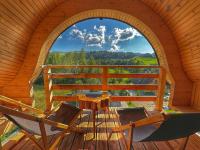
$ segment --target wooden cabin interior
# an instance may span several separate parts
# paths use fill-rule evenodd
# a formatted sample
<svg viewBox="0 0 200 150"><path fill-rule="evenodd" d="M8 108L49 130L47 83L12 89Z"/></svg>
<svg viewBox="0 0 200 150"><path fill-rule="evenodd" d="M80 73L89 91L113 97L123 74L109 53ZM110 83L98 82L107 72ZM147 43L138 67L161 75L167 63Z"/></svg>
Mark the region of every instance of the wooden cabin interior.
<svg viewBox="0 0 200 150"><path fill-rule="evenodd" d="M31 106L33 102L33 83L38 76L45 67L42 67L48 54L50 47L58 36L67 28L77 22L85 19L97 17L113 18L127 23L135 27L148 39L155 51L161 67L165 69L166 73L166 80L171 86L169 106L172 109L183 112L199 112L200 108L200 11L200 0L103 0L41 0L0 0L0 95L14 99ZM119 149L125 149L123 137L121 134L116 134L110 142L106 139L111 127L116 127L119 123L116 114L112 113L110 119L105 112L99 112L97 116L99 120L105 120L97 130L97 138L90 140L90 134L89 129L86 137L81 137L76 134L67 135L59 145L59 149L97 149L101 150L106 149L114 150ZM24 136L22 132L16 132L2 143L0 149L36 149L30 140ZM134 143L136 149L161 149L177 149L183 139L169 141L155 142ZM200 149L200 138L198 134L193 134L190 139L186 149L196 150ZM0 134L2 135L10 131L13 125L1 115L0 122ZM81 119L79 126L91 128L91 112L85 111L86 117ZM105 86L99 87L92 87L99 91L103 87L103 90L123 88L125 87L109 87ZM151 97L150 100L157 102L157 110L161 110L162 101ZM87 89L89 87L78 87L72 86L67 88ZM66 102L69 98L53 97ZM123 99L114 97L112 101L123 101ZM60 89L65 88L62 86L54 86L53 89ZM50 144L57 136L53 136L49 138ZM47 99L51 96L46 86ZM100 79L106 76L100 75ZM131 101L130 97L125 101ZM50 103L46 100L48 106ZM135 88L131 86L127 88ZM104 83L108 81L104 80Z"/></svg>

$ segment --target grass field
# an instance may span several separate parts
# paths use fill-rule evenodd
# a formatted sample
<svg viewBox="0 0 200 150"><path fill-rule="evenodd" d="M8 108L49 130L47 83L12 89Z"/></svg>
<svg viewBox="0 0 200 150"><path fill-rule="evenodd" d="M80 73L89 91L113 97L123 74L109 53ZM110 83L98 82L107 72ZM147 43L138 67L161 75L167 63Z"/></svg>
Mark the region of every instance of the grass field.
<svg viewBox="0 0 200 150"><path fill-rule="evenodd" d="M42 109L40 110L45 110L46 107L45 102L45 95L44 86L42 85L34 85L34 104L33 104L35 108ZM72 94L72 91L68 91L70 90L66 91L54 91L54 95L63 95ZM54 106L55 105L58 103L54 102Z"/></svg>
<svg viewBox="0 0 200 150"><path fill-rule="evenodd" d="M45 103L45 96L44 87L41 85L34 85L34 107L42 110L45 110L45 106L46 108Z"/></svg>
<svg viewBox="0 0 200 150"><path fill-rule="evenodd" d="M157 65L158 63L156 58L150 57L143 57L137 56L139 57L135 57L134 59L144 65Z"/></svg>

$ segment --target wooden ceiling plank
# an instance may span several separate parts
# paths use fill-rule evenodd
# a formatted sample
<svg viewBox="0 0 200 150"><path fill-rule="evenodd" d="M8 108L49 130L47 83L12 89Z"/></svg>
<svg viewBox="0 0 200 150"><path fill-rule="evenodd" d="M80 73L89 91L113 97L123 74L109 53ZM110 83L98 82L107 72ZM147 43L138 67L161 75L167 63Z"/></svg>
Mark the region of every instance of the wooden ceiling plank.
<svg viewBox="0 0 200 150"><path fill-rule="evenodd" d="M198 5L199 5L200 2L195 0L189 0L191 1L187 1L189 2L185 4L179 12L176 12L178 13L174 15L173 19L172 19L168 22L166 23L172 27L172 29L174 25L175 27L177 23L178 24L181 20L185 19L183 18L188 15L188 13L192 12L193 9Z"/></svg>
<svg viewBox="0 0 200 150"><path fill-rule="evenodd" d="M29 7L31 7L29 8L33 10L34 15L38 17L40 22L43 18L42 13L41 15L40 11L35 4L33 0L26 0L26 4L27 2Z"/></svg>
<svg viewBox="0 0 200 150"><path fill-rule="evenodd" d="M15 21L15 24L21 28L22 28L22 31L26 30L25 31L25 32L30 33L31 33L31 30L27 25L22 18L19 18L21 17L15 14L17 12L12 12L15 11L10 8L7 8L3 2L1 1L0 0L1 5L0 5L1 7L0 8L2 13L3 13L8 16L8 17L12 19L12 21Z"/></svg>
<svg viewBox="0 0 200 150"><path fill-rule="evenodd" d="M3 56L10 57L11 59L15 59L21 61L22 62L24 58L25 57L20 57L17 55L14 54L16 53L12 54L8 53L5 51L0 51L0 54Z"/></svg>
<svg viewBox="0 0 200 150"><path fill-rule="evenodd" d="M16 4L14 6L10 4L8 0L4 1L2 1L2 6L3 4L5 8L6 7L11 13L12 11L13 16L14 14L15 16L16 17L22 22L27 25L27 27L31 29L32 31L34 28L32 25L32 24L29 23L31 18L30 17L26 17L26 14L22 13L24 12L20 10L22 9L16 9L18 8Z"/></svg>
<svg viewBox="0 0 200 150"><path fill-rule="evenodd" d="M177 22L176 26L174 26L172 30L173 30L174 34L176 34L176 32L182 30L182 29L187 30L191 29L191 26L194 26L195 24L200 22L200 16L192 11L193 12L188 13L187 16L183 17L185 18L183 19L178 23ZM198 13L200 13L200 4L198 8Z"/></svg>
<svg viewBox="0 0 200 150"><path fill-rule="evenodd" d="M13 68L9 69L11 68L6 68L0 67L0 71L3 72L7 73L8 74L14 74L16 76L17 71L15 71L17 70Z"/></svg>
<svg viewBox="0 0 200 150"><path fill-rule="evenodd" d="M15 0L15 3L13 3L13 0L9 0L11 4L16 5L20 8L18 9L20 9L29 17L32 22L33 22L33 19L35 23L38 19L37 18L27 7L21 0Z"/></svg>
<svg viewBox="0 0 200 150"><path fill-rule="evenodd" d="M191 48L192 45L199 45L199 43L198 43L200 38L199 31L197 32L198 34L197 35L193 35L189 36L192 38L188 38L184 41L180 42L177 42L181 45L178 47L185 48Z"/></svg>
<svg viewBox="0 0 200 150"><path fill-rule="evenodd" d="M50 11L55 8L56 4L54 0L44 0L44 4L45 3L49 10Z"/></svg>
<svg viewBox="0 0 200 150"><path fill-rule="evenodd" d="M13 66L16 70L21 64L21 63L16 61L6 60L1 59L0 61L1 65L2 68L6 66L6 67L10 67L11 69ZM5 56L1 56L2 58Z"/></svg>
<svg viewBox="0 0 200 150"><path fill-rule="evenodd" d="M12 35L12 32L7 32L7 30L3 30L3 28L0 24L0 32L1 36L6 37L6 39L10 39L10 41L14 41L12 42L17 43L24 46L27 46L28 39L27 38L23 38L22 40L21 36L19 36L13 33Z"/></svg>
<svg viewBox="0 0 200 150"><path fill-rule="evenodd" d="M19 48L22 48L23 49L27 47L25 45L21 45L24 43L19 43L10 39L7 37L1 34L0 35L0 39L2 42L3 40L5 44L9 44L8 43Z"/></svg>
<svg viewBox="0 0 200 150"><path fill-rule="evenodd" d="M23 57L24 55L24 50L23 49L16 46L14 46L8 43L3 42L5 41L0 40L0 44L1 44L0 50L6 51L7 53L11 53L12 54L13 53L19 56L19 57Z"/></svg>
<svg viewBox="0 0 200 150"><path fill-rule="evenodd" d="M19 41L23 40L23 42L28 42L27 37L25 37L12 30L9 28L5 28L5 25L0 23L0 33L1 33L7 36L11 36L15 38L15 40L19 40ZM23 43L24 45L26 44L24 43Z"/></svg>
<svg viewBox="0 0 200 150"><path fill-rule="evenodd" d="M27 11L28 9L28 11L33 17L35 21L33 25L35 24L39 24L39 23L41 20L42 19L38 11L37 13L34 8L32 6L32 2L30 2L27 0L23 1L19 1L23 4L24 8L26 8Z"/></svg>
<svg viewBox="0 0 200 150"><path fill-rule="evenodd" d="M3 53L7 54L8 55L15 55L16 57L23 58L24 57L24 53L19 52L21 53L17 52L20 51L21 49L14 48L16 49L9 48L1 47L0 47L0 52ZM17 49L19 51L16 52ZM13 53L13 51L14 51L14 52Z"/></svg>
<svg viewBox="0 0 200 150"><path fill-rule="evenodd" d="M33 0L33 5L35 5L35 6L39 11L43 19L46 15L47 13L48 15L48 11L46 10L41 2L42 1L35 1Z"/></svg>
<svg viewBox="0 0 200 150"><path fill-rule="evenodd" d="M170 20L178 13L176 12L179 12L182 8L182 6L186 4L188 0L179 0L173 10L169 13L167 18L165 18L165 21L168 25L169 21Z"/></svg>

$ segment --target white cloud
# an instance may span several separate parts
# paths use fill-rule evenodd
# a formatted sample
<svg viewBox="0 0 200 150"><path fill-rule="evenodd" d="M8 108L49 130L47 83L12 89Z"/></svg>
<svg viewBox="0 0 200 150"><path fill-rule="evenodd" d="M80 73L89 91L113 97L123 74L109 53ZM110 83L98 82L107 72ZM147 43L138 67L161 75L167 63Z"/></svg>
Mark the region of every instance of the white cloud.
<svg viewBox="0 0 200 150"><path fill-rule="evenodd" d="M142 36L138 31L132 28L128 28L124 29L114 28L114 35L108 38L111 39L112 43L111 41L111 49L109 50L114 51L118 51L120 50L120 46L118 44L119 42L124 41L130 40L136 37L137 36Z"/></svg>
<svg viewBox="0 0 200 150"><path fill-rule="evenodd" d="M114 28L114 31L115 35L114 35L116 38L117 39L120 41L124 41L132 39L137 36L141 36L141 34L136 30L132 28L128 28L124 29Z"/></svg>
<svg viewBox="0 0 200 150"><path fill-rule="evenodd" d="M88 46L94 47L94 46L102 48L105 43L106 45L106 42L110 43L110 51L117 51L122 50L119 42L127 41L132 39L138 36L142 36L138 31L131 27L123 29L118 28L114 28L112 34L106 36L106 27L102 25L98 26L95 25L93 28L94 29L93 31L89 31L85 29L80 30L75 24L74 26L74 30L73 28L70 34L75 38L79 38L81 40Z"/></svg>
<svg viewBox="0 0 200 150"><path fill-rule="evenodd" d="M105 44L105 37L106 27L104 26L99 26L99 27L98 29L95 25L94 27L94 30L96 30L100 33L101 43L104 44Z"/></svg>
<svg viewBox="0 0 200 150"><path fill-rule="evenodd" d="M58 39L62 39L63 37L64 36L60 35L59 34Z"/></svg>
<svg viewBox="0 0 200 150"><path fill-rule="evenodd" d="M70 34L76 38L78 38L82 40L84 40L86 34L87 33L78 29L73 29Z"/></svg>
<svg viewBox="0 0 200 150"><path fill-rule="evenodd" d="M78 38L85 42L87 46L93 46L102 47L103 45L104 43L105 45L105 37L106 27L104 26L98 26L100 27L94 26L94 30L98 31L96 32L98 33L91 33L87 32L87 30L86 29L82 30L77 29L77 28L72 30L71 32L71 36L72 35L76 38Z"/></svg>
<svg viewBox="0 0 200 150"><path fill-rule="evenodd" d="M111 45L110 51L114 51L112 52L119 51L120 50L120 46L115 44L116 45Z"/></svg>
<svg viewBox="0 0 200 150"><path fill-rule="evenodd" d="M87 34L85 38L85 39L87 46L93 46L102 47L102 40L100 36L96 34Z"/></svg>

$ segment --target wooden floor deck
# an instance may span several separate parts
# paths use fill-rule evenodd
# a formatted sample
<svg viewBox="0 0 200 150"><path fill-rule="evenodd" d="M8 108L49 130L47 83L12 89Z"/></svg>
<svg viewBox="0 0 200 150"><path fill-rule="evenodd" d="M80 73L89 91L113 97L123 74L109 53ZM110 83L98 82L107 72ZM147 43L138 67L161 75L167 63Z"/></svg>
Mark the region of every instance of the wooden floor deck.
<svg viewBox="0 0 200 150"><path fill-rule="evenodd" d="M98 127L96 133L96 138L93 138L92 127L92 119L91 112L89 111L84 111L83 115L82 116L78 121L79 127L81 127L87 131L86 135L81 135L73 133L66 135L65 137L58 147L59 150L124 150L125 148L125 140L122 135L121 133L115 134L114 133L109 142L107 139L109 134L112 127L115 127L119 125L119 123L116 115L114 112L110 113L110 117L109 115L104 113L105 112L99 112L96 117L98 118L97 121ZM135 149L138 150L173 150L178 148L179 146L183 141L183 139L179 139L179 140L168 141L164 142L155 142L137 143L133 143ZM32 142L28 138L24 137L16 144L15 140L11 140L6 144L4 145L4 149L21 150L35 150L36 148ZM188 144L186 150L199 150L200 148L200 139L197 135L193 135L190 139ZM51 143L56 139L56 136L52 136L48 138L50 144ZM39 137L38 140L40 140Z"/></svg>

